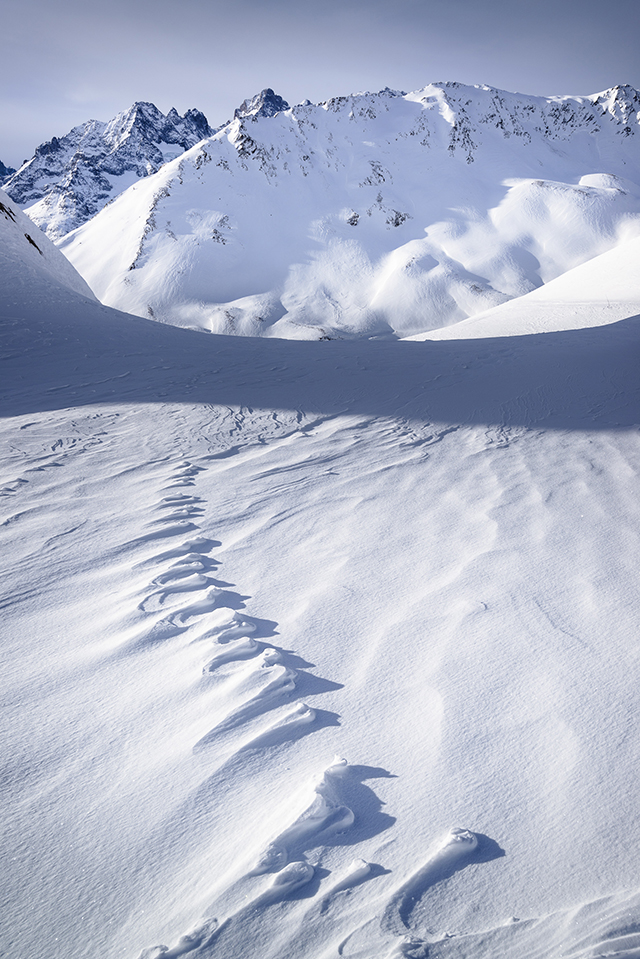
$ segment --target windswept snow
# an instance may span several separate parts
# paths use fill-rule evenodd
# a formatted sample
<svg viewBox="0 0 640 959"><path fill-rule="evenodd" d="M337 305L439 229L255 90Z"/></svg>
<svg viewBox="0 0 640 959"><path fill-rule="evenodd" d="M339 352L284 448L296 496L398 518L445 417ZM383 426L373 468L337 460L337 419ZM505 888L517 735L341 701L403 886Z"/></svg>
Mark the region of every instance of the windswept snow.
<svg viewBox="0 0 640 959"><path fill-rule="evenodd" d="M233 121L154 175L134 185L87 223L60 240L60 246L103 303L148 318L211 332L306 339L329 337L404 337L448 326L536 290L570 270L640 235L640 98L634 89L622 86L595 96L538 98L455 84L433 84L408 95L388 90L290 107L270 90L244 104Z"/></svg>
<svg viewBox="0 0 640 959"><path fill-rule="evenodd" d="M634 956L640 946L637 791L640 745L637 730L640 511L639 312L619 322L567 330L561 294L541 302L547 334L419 342L310 342L202 335L118 313L92 300L56 250L29 242L21 213L4 197L0 228L2 583L3 631L3 949L9 957L84 959L248 959L379 959L438 956L450 959L591 959L598 955ZM611 293L618 289L613 253L593 263L611 265Z"/></svg>

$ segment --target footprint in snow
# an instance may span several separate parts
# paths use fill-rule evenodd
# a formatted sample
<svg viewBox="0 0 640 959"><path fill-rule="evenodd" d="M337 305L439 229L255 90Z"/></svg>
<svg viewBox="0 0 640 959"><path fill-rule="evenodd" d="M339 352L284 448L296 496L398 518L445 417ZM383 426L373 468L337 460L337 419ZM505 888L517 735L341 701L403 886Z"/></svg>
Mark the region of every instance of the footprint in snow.
<svg viewBox="0 0 640 959"><path fill-rule="evenodd" d="M260 731L238 749L236 754L243 752L275 746L285 741L294 738L295 734L314 723L317 715L316 711L303 702L298 702Z"/></svg>
<svg viewBox="0 0 640 959"><path fill-rule="evenodd" d="M331 885L322 898L317 908L320 914L324 914L329 908L334 899L342 892L350 891L370 878L372 874L372 864L363 859L359 858L353 860L343 874ZM378 866L377 875L380 871Z"/></svg>
<svg viewBox="0 0 640 959"><path fill-rule="evenodd" d="M249 636L244 636L237 639L228 641L226 647L219 651L203 668L203 674L212 673L227 663L244 660L255 656L261 651L261 646L254 639Z"/></svg>
<svg viewBox="0 0 640 959"><path fill-rule="evenodd" d="M166 509L191 505L196 506L205 502L203 498L198 496L182 493L176 493L162 498L155 508L158 509Z"/></svg>
<svg viewBox="0 0 640 959"><path fill-rule="evenodd" d="M274 878L268 888L220 923L216 920L209 920L191 933L182 936L174 947L168 948L165 944L144 949L137 959L177 959L195 950L201 951L212 945L221 945L224 950L224 936L233 936L237 923L244 920L255 920L263 909L274 903L283 901L309 883L315 874L314 867L305 862L289 862ZM216 950L217 955L223 954ZM219 936L223 941L219 943Z"/></svg>
<svg viewBox="0 0 640 959"><path fill-rule="evenodd" d="M214 639L216 644L225 645L237 639L246 639L256 631L256 625L240 615L239 611L234 611L228 607L220 606L204 619L192 625L191 630L192 641L198 641ZM257 650L258 652L265 647L260 645ZM207 670L206 664L202 672Z"/></svg>
<svg viewBox="0 0 640 959"><path fill-rule="evenodd" d="M156 612L163 608L168 600L184 593L205 590L212 585L211 579L197 572L190 572L174 578L174 582L167 582L159 589L151 593L141 601L138 607L142 612Z"/></svg>
<svg viewBox="0 0 640 959"><path fill-rule="evenodd" d="M175 468L173 478L168 485L164 487L165 491L174 488L178 488L182 486L191 486L195 485L195 478L199 472L205 471L204 467L193 466L189 461L184 461Z"/></svg>
<svg viewBox="0 0 640 959"><path fill-rule="evenodd" d="M170 559L184 557L191 554L192 555L202 556L208 554L213 549L221 546L220 541L210 539L200 536L195 536L184 541L181 545L164 551L151 557L137 565L140 567L146 567ZM220 564L210 560L214 566Z"/></svg>
<svg viewBox="0 0 640 959"><path fill-rule="evenodd" d="M203 737L194 746L195 751L210 744L220 735L228 732L272 709L277 706L295 690L297 672L282 663L280 654L274 649L265 649L261 655L251 662L245 672L240 674L236 681L235 693L237 698L244 696L244 700L234 707Z"/></svg>
<svg viewBox="0 0 640 959"><path fill-rule="evenodd" d="M135 545L171 537L194 531L200 530L197 525L187 520L172 520L170 525L165 525L161 528L145 534L143 534L132 541L131 545Z"/></svg>
<svg viewBox="0 0 640 959"><path fill-rule="evenodd" d="M147 524L147 526L151 527L170 524L175 521L185 520L190 521L192 518L200 516L204 511L202 508L186 506L179 508L175 508L168 514Z"/></svg>
<svg viewBox="0 0 640 959"><path fill-rule="evenodd" d="M177 959L202 946L206 946L214 937L220 925L216 919L206 920L206 921L188 934L181 936L177 944L171 948L165 945L157 945L143 950L137 959Z"/></svg>

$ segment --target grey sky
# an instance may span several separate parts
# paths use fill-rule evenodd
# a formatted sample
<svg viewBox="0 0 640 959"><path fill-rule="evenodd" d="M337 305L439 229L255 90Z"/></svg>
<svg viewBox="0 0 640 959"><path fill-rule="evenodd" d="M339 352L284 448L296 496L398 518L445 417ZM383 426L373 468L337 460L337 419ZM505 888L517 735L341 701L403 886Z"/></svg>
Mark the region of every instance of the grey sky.
<svg viewBox="0 0 640 959"><path fill-rule="evenodd" d="M0 86L0 160L16 167L41 142L90 118L106 120L138 100L150 100L165 112L173 105L182 113L191 106L203 110L213 126L225 121L241 101L269 85L292 104L307 98L316 101L335 95L386 87L414 90L436 80L485 83L512 91L544 95L592 93L623 82L640 88L640 56L636 42L640 28L640 4L635 0L619 0L609 6L589 0L384 0L262 0L108 0L0 0L2 43L2 82Z"/></svg>

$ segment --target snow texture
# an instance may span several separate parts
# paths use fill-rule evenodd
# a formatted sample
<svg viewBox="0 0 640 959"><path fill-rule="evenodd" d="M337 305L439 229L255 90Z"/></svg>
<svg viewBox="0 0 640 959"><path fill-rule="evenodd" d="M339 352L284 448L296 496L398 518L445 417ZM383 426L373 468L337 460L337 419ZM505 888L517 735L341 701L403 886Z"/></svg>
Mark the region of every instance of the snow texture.
<svg viewBox="0 0 640 959"><path fill-rule="evenodd" d="M103 303L146 318L210 332L301 339L409 336L447 327L543 287L568 271L640 235L640 97L630 86L591 96L535 98L492 89L437 82L409 95L386 90L290 107L269 89L241 106L233 121L153 175L136 183L90 221L60 240L60 246Z"/></svg>

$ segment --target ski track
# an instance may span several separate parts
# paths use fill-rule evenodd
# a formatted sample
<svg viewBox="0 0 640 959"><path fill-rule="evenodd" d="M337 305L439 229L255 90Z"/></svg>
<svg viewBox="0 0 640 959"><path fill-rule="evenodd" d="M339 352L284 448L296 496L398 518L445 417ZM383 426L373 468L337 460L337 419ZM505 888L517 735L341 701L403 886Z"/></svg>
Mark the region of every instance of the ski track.
<svg viewBox="0 0 640 959"><path fill-rule="evenodd" d="M11 673L15 697L36 737L8 755L7 775L28 783L30 800L12 814L22 850L33 842L47 809L61 831L56 855L67 858L69 874L47 942L16 926L8 955L45 956L79 910L88 917L72 955L166 959L184 955L246 958L260 940L262 957L300 959L450 956L455 959L516 955L548 959L573 935L572 956L637 955L640 925L620 926L619 916L628 896L630 913L640 905L626 892L558 912L539 902L539 917L510 922L480 908L484 882L492 882L505 903L523 898L520 887L510 896L504 862L525 856L522 831L515 830L514 848L502 849L490 826L499 819L490 779L481 779L495 749L512 755L514 816L535 783L549 774L549 749L559 750L566 771L576 763L579 747L569 728L568 712L588 710L584 697L603 655L588 608L604 603L601 616L613 615L618 597L592 581L586 606L584 568L595 569L604 550L621 570L632 568L638 538L611 539L606 509L633 512L637 445L586 435L568 462L565 438L503 426L484 429L348 416L306 421L302 413L160 407L124 413L106 407L82 418L63 412L20 424L2 469L2 522L10 539L4 567L10 603L23 604L27 625L49 610L52 652L44 663L26 657L27 675ZM543 550L562 536L566 512L590 517L590 536L566 542L562 560L576 572L555 587L553 568L539 581L520 537ZM490 738L473 724L480 694L506 704L517 700L524 725ZM375 731L361 721L360 710L378 711L396 693L411 704L379 750ZM68 716L67 760L44 724L47 706L72 686L80 690ZM277 577L278 555L284 544L307 585L318 567L324 575L298 610L291 584ZM394 504L417 494L421 510L393 523L379 495L394 470ZM226 580L251 571L256 541L264 547L259 605L251 604L255 586ZM96 802L76 823L73 777L94 783ZM482 641L485 688L471 695L469 649ZM403 542L421 561L402 575L379 560L385 552L401 555ZM393 781L410 778L417 763L427 774L417 807L414 790L403 799ZM523 677L515 682L509 668L509 642L530 644ZM484 758L442 776L442 755L475 755L476 743ZM125 903L106 885L115 872L127 874L137 892ZM354 522L372 529L355 566L348 547ZM306 510L329 518L300 543L295 530ZM419 677L407 669L405 649L426 634ZM518 638L492 633L495 609L507 610ZM140 803L116 839L103 819ZM564 481L546 489L537 465L544 455ZM28 880L51 897L47 856ZM559 816L557 834L545 837L553 856L568 854ZM549 785L548 803L562 810L567 782ZM607 844L596 822L586 825L597 858ZM560 700L560 685L575 691L557 717L544 704ZM55 585L38 589L16 585L35 581L43 563ZM528 810L531 833L545 829L544 810ZM579 807L592 785L588 773L568 808ZM24 530L42 528L37 550L25 547ZM615 462L614 487L594 483ZM349 747L349 762L329 755L341 742ZM425 727L419 742L410 733L412 715ZM360 597L361 564L374 573ZM606 723L594 750L608 749ZM511 583L503 587L504 556L511 566ZM73 509L56 509L71 488ZM97 746L105 724L112 731L105 746ZM409 844L413 867L396 851ZM629 684L622 684L621 698L634 699ZM429 495L416 493L427 474ZM316 480L333 483L327 495ZM301 503L286 501L293 488Z"/></svg>

